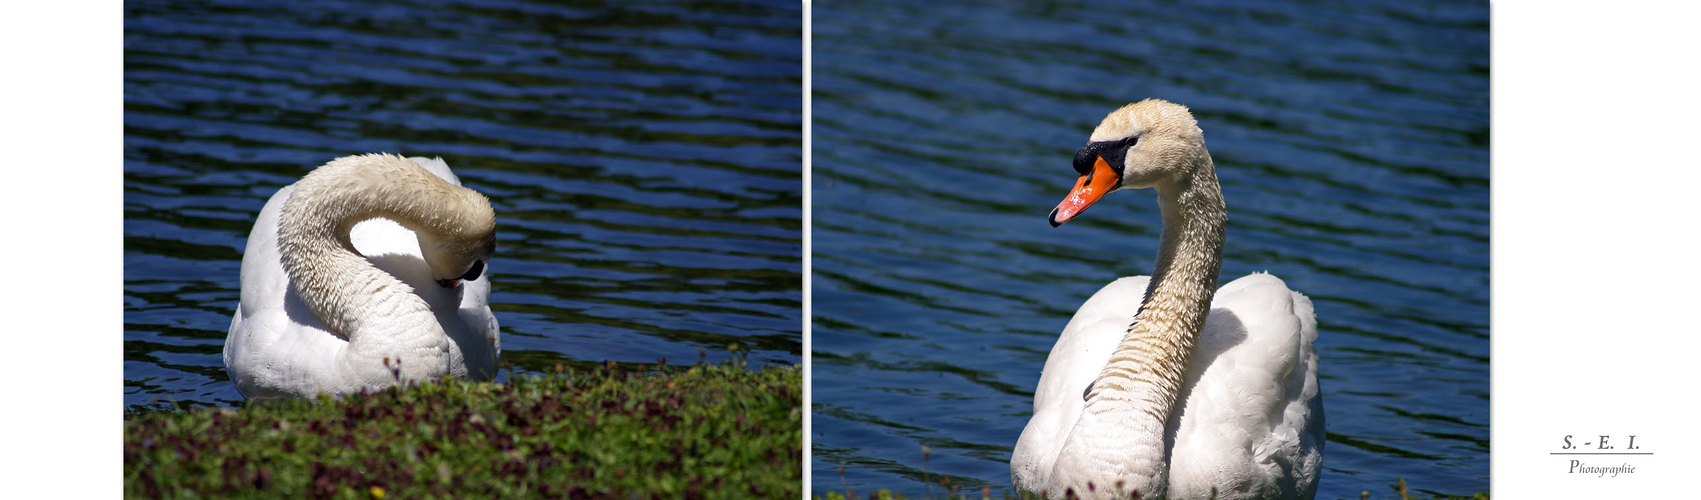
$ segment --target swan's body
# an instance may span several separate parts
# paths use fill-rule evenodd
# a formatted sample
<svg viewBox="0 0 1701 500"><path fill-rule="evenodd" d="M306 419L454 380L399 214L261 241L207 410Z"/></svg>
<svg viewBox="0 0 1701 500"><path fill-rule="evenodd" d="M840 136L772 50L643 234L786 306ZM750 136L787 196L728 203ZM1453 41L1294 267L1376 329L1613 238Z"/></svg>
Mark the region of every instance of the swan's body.
<svg viewBox="0 0 1701 500"><path fill-rule="evenodd" d="M1034 415L1020 437L1010 465L1016 489L1062 499L1068 491L1085 498L1129 498L1133 491L1145 498L1187 499L1216 497L1223 499L1309 499L1314 496L1324 440L1322 407L1317 382L1316 325L1311 303L1271 274L1252 274L1217 289L1226 213L1212 163L1196 123L1184 106L1149 99L1111 112L1076 158L1076 169L1083 174L1074 191L1051 215L1054 226L1073 218L1104 194L1124 187L1157 189L1164 223L1154 275L1122 278L1101 289L1078 310L1053 347L1035 393Z"/></svg>
<svg viewBox="0 0 1701 500"><path fill-rule="evenodd" d="M297 183L280 189L264 206L249 237L241 269L241 296L223 352L228 373L246 398L255 399L347 393L451 375L487 380L493 377L500 348L497 323L488 306L490 279L478 279L494 248L494 217L487 199L463 186L442 160L375 154L340 158L322 166Z"/></svg>

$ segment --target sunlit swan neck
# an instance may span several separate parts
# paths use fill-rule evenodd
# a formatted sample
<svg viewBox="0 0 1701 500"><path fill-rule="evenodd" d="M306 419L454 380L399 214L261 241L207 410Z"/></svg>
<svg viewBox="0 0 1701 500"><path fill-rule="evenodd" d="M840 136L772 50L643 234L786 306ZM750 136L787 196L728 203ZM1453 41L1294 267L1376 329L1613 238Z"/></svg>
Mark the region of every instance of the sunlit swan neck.
<svg viewBox="0 0 1701 500"><path fill-rule="evenodd" d="M1080 447L1085 453L1061 457L1057 470L1064 474L1076 470L1118 470L1116 477L1127 478L1120 489L1111 484L1094 487L1137 491L1148 497L1165 494L1169 473L1166 425L1174 408L1195 343L1205 322L1216 287L1225 235L1226 212L1213 164L1201 144L1197 154L1191 156L1190 174L1178 181L1155 186L1164 220L1159 251L1146 296L1132 325L1093 384L1074 435L1095 441L1095 445Z"/></svg>
<svg viewBox="0 0 1701 500"><path fill-rule="evenodd" d="M340 158L317 169L299 181L281 212L278 235L282 263L291 283L305 304L331 331L349 340L345 366L366 382L380 385L385 380L365 380L386 375L412 381L442 375L448 362L449 341L429 305L404 282L375 267L355 250L349 235L355 224L376 217L390 218L418 234L423 248L427 240L456 241L492 236L493 216L488 201L476 192L445 182L407 159L397 156L375 154ZM401 359L409 360L406 366L396 366Z"/></svg>

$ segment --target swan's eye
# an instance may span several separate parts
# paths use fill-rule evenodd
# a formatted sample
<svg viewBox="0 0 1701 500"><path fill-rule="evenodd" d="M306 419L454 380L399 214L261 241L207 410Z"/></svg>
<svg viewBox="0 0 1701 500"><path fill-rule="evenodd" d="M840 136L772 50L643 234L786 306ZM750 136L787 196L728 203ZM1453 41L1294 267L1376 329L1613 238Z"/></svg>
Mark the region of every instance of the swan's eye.
<svg viewBox="0 0 1701 500"><path fill-rule="evenodd" d="M483 260L479 260L465 273L459 279L470 281L478 279L482 273L484 266Z"/></svg>
<svg viewBox="0 0 1701 500"><path fill-rule="evenodd" d="M1137 136L1133 136L1126 138L1123 142L1123 147L1130 148L1136 145L1138 141L1139 137Z"/></svg>

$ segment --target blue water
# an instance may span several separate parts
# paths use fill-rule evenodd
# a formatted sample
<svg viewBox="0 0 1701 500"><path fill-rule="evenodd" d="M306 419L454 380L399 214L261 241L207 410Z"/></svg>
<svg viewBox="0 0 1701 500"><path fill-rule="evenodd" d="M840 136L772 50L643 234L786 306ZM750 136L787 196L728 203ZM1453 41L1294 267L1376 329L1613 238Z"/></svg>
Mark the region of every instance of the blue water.
<svg viewBox="0 0 1701 500"><path fill-rule="evenodd" d="M1154 96L1192 106L1213 152L1230 213L1223 279L1268 270L1314 300L1320 329L1321 376L1328 435L1318 498L1387 497L1390 484L1403 477L1418 493L1468 494L1489 489L1489 27L1487 3L1323 2L891 2L820 2L813 10L813 489L938 493L942 479L960 487L1009 487L1008 456L1031 413L1032 392L1056 335L1089 294L1119 276L1149 274L1160 224L1150 191L1117 192L1062 228L1049 228L1045 217L1073 184L1072 156L1104 114L1125 103Z"/></svg>
<svg viewBox="0 0 1701 500"><path fill-rule="evenodd" d="M802 108L801 7L788 1L677 4L655 1L574 2L443 2L244 2L125 2L124 405L229 405L242 400L223 370L222 347L239 292L239 264L252 220L270 195L333 157L379 151L444 158L468 186L489 196L497 214L498 254L488 265L493 279L492 307L501 324L504 361L520 372L551 370L557 364L721 361L735 345L755 364L801 362Z"/></svg>

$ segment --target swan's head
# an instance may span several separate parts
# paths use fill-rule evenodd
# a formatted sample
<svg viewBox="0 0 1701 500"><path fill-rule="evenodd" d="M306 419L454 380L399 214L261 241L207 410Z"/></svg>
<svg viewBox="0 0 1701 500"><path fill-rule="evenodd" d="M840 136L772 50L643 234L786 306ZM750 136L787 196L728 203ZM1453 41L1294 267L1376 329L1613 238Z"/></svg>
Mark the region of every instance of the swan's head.
<svg viewBox="0 0 1701 500"><path fill-rule="evenodd" d="M455 230L437 234L430 231L416 231L421 251L437 283L444 288L455 288L463 280L477 280L483 275L487 263L494 253L496 244L494 214L487 199L483 195L469 189L456 187L459 193L469 199L463 206L474 207L469 211L461 213L455 222Z"/></svg>
<svg viewBox="0 0 1701 500"><path fill-rule="evenodd" d="M1050 214L1049 221L1055 227L1077 216L1106 194L1125 188L1152 188L1169 185L1187 179L1198 166L1201 155L1206 155L1202 132L1187 107L1157 99L1149 99L1131 104L1110 113L1093 132L1088 143L1077 152L1073 166L1080 176L1070 193Z"/></svg>

